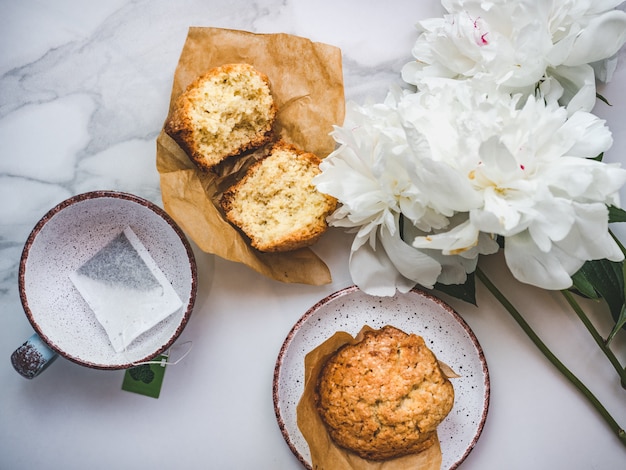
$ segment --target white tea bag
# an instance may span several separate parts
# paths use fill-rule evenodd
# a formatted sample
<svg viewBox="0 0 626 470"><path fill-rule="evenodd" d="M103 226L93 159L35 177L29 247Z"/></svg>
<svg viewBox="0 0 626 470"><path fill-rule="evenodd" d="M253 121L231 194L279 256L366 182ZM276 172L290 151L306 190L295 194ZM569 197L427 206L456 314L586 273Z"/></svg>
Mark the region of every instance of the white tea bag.
<svg viewBox="0 0 626 470"><path fill-rule="evenodd" d="M71 280L95 314L96 318L105 330L115 351L120 352L128 348L132 341L181 308L182 301L146 249L129 226L83 265L70 275Z"/></svg>

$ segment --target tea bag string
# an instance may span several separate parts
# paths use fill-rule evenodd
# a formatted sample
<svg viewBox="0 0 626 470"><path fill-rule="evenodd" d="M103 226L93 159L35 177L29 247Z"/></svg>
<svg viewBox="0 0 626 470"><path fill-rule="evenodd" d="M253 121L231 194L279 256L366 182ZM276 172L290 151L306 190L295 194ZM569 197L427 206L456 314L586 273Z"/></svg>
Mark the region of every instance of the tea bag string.
<svg viewBox="0 0 626 470"><path fill-rule="evenodd" d="M179 345L175 345L162 354L167 357L167 360L154 360L138 362L132 362L133 367L145 364L163 364L164 361L166 365L175 365L182 361L190 352L193 346L193 341L186 341ZM178 348L183 348L181 347L186 347L186 349L180 358L174 361L169 361L173 351Z"/></svg>

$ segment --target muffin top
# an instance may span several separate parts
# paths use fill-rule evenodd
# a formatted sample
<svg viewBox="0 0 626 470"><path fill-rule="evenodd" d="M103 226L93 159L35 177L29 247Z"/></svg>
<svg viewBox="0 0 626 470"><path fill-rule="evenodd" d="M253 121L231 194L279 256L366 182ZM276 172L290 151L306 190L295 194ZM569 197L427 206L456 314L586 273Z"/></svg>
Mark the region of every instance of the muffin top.
<svg viewBox="0 0 626 470"><path fill-rule="evenodd" d="M321 418L335 443L366 459L375 460L385 460L419 452L431 446L437 438L436 428L452 409L454 398L453 386L442 371L435 356L420 336L406 333L392 326L386 326L378 330L365 331L362 341L352 345L345 345L327 360L319 375L316 392L316 405Z"/></svg>

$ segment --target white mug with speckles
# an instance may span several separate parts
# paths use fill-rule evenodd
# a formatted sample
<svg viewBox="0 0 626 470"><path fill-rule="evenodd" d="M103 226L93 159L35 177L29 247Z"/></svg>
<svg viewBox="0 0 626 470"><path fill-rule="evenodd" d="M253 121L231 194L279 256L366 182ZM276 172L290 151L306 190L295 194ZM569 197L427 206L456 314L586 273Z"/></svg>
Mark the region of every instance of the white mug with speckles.
<svg viewBox="0 0 626 470"><path fill-rule="evenodd" d="M193 252L183 232L165 211L152 203L135 195L114 191L93 191L69 198L51 209L35 226L25 244L19 266L19 292L24 311L35 333L11 355L11 361L17 372L29 379L38 375L59 355L80 365L98 369L124 369L152 359L169 348L183 331L192 312L197 289L197 271ZM112 348L106 333L85 301L70 280L70 275L104 246L114 236L126 228L130 226L143 243L182 301L183 307L140 336L125 351L117 352Z"/></svg>

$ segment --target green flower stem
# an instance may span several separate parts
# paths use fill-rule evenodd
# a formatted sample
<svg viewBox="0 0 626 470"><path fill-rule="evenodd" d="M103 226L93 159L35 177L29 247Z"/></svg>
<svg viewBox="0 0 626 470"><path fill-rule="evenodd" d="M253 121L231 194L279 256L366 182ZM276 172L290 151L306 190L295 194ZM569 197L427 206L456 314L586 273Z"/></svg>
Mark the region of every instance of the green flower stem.
<svg viewBox="0 0 626 470"><path fill-rule="evenodd" d="M622 387L626 388L626 371L612 351L607 345L601 336L591 322L570 291L563 290L561 292L574 311L590 333L596 343L606 356L616 370L620 378Z"/></svg>
<svg viewBox="0 0 626 470"><path fill-rule="evenodd" d="M626 431L618 424L607 410L589 389L558 359L538 336L518 311L489 279L483 271L478 266L475 272L477 276L490 292L502 305L509 313L535 345L544 355L587 399L594 407L606 422L624 446L626 446Z"/></svg>

